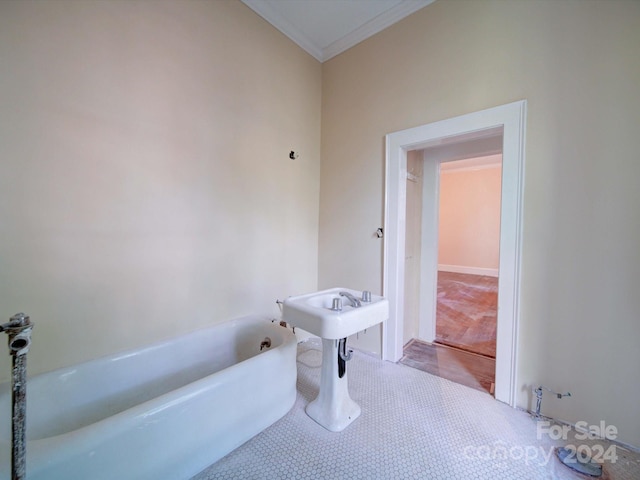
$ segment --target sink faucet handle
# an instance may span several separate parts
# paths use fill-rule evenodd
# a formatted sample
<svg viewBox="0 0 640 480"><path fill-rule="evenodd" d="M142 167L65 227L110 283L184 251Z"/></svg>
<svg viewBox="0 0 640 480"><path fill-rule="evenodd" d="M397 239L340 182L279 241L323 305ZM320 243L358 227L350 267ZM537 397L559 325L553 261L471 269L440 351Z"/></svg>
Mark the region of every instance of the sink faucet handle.
<svg viewBox="0 0 640 480"><path fill-rule="evenodd" d="M341 298L333 298L331 311L332 310L335 311L342 311L342 302Z"/></svg>
<svg viewBox="0 0 640 480"><path fill-rule="evenodd" d="M362 292L362 301L370 303L371 301L371 292L366 290Z"/></svg>

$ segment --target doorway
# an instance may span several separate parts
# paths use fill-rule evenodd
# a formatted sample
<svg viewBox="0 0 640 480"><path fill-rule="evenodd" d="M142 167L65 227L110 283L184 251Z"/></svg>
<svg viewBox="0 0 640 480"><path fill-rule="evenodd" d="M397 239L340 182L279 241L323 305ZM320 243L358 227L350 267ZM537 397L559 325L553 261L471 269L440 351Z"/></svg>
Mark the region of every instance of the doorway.
<svg viewBox="0 0 640 480"><path fill-rule="evenodd" d="M390 303L389 319L383 326L383 358L395 362L401 358L403 350L405 245L407 152L442 145L449 145L503 135L503 178L501 192L500 274L496 360L495 398L515 407L517 330L519 315L520 267L521 249L521 221L524 165L524 142L526 101L517 102L390 134L386 138L385 236L383 290ZM432 252L421 257L421 291L432 293L424 298L435 298L437 287L437 240L434 235L423 235L422 252ZM435 337L435 303L426 301L420 304L420 337L432 342ZM423 192L433 196L437 190L439 162L425 162ZM437 209L433 207L422 209L423 231L437 232ZM435 201L428 205L438 205Z"/></svg>
<svg viewBox="0 0 640 480"><path fill-rule="evenodd" d="M496 153L476 155L464 159L442 162L440 166L439 192L437 297L436 302L436 329L435 342L494 359L496 355L497 307L499 271L500 212L502 156L502 136L496 138Z"/></svg>
<svg viewBox="0 0 640 480"><path fill-rule="evenodd" d="M502 134L495 137L407 152L404 319L403 355L401 363L490 394L494 392L496 343L502 153ZM423 197L437 201L438 219L436 232L429 231L430 224L426 225L425 235L435 235L437 239L437 294L435 298L421 298L431 292L421 292L419 267L421 255ZM419 305L421 301L436 305L435 338L430 342L419 336ZM439 162L439 179L434 183L438 189L437 195L423 194L423 163ZM429 210L434 208L427 204L423 207Z"/></svg>

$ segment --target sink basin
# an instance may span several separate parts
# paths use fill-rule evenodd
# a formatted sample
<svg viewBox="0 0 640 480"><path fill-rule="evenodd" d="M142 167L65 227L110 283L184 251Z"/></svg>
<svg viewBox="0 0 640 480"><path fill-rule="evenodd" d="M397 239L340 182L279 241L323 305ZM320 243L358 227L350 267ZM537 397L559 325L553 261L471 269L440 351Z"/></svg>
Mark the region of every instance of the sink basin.
<svg viewBox="0 0 640 480"><path fill-rule="evenodd" d="M325 339L342 339L384 321L388 319L388 299L372 294L370 303L362 301L362 292L344 288L333 288L327 290L296 296L289 297L284 301L283 310L283 320L310 333ZM346 292L361 300L361 307L353 307L349 299L340 295L340 292ZM341 299L342 305L342 311L332 310L333 302L337 298Z"/></svg>
<svg viewBox="0 0 640 480"><path fill-rule="evenodd" d="M348 391L346 362L352 358L352 351L347 352L346 345L347 337L367 328L387 320L389 312L388 300L380 296L370 294L370 301L364 301L362 292L344 288L334 288L326 290L290 297L283 302L283 320L293 326L298 327L322 338L322 352L323 356L318 396L308 404L305 410L310 417L325 428L334 432L340 432L361 415L361 407L350 398ZM345 292L361 302L359 307L354 307L350 298L339 294ZM333 303L341 303L341 309L335 308Z"/></svg>

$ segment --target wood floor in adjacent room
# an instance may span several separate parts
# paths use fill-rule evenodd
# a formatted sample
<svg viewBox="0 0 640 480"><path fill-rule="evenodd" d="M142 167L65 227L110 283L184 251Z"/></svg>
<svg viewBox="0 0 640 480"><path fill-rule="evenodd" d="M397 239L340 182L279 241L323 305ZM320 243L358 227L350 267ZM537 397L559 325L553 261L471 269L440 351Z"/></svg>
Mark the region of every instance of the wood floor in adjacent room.
<svg viewBox="0 0 640 480"><path fill-rule="evenodd" d="M415 339L411 339L405 346L400 363L478 390L493 394L493 384L495 380L495 359L443 345L432 344Z"/></svg>
<svg viewBox="0 0 640 480"><path fill-rule="evenodd" d="M438 276L436 326L436 342L490 357L495 358L496 342L498 283L498 278L489 276L473 275L439 271Z"/></svg>
<svg viewBox="0 0 640 480"><path fill-rule="evenodd" d="M494 277L445 272L438 272L438 287L436 333L436 343L432 344L415 339L410 340L405 346L401 363L476 389L492 393L495 380L495 367L498 279Z"/></svg>

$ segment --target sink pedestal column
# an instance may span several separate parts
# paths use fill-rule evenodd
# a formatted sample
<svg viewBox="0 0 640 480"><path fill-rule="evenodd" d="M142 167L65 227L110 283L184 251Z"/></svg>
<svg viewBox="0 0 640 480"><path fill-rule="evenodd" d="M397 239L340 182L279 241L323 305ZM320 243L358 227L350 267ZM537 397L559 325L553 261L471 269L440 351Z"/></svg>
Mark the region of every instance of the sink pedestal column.
<svg viewBox="0 0 640 480"><path fill-rule="evenodd" d="M331 431L338 432L343 430L361 414L361 408L349 397L346 368L342 377L339 376L339 360L338 347L339 341L335 339L326 339L322 339L323 354L319 394L316 399L309 403L305 409L307 414L320 425Z"/></svg>

